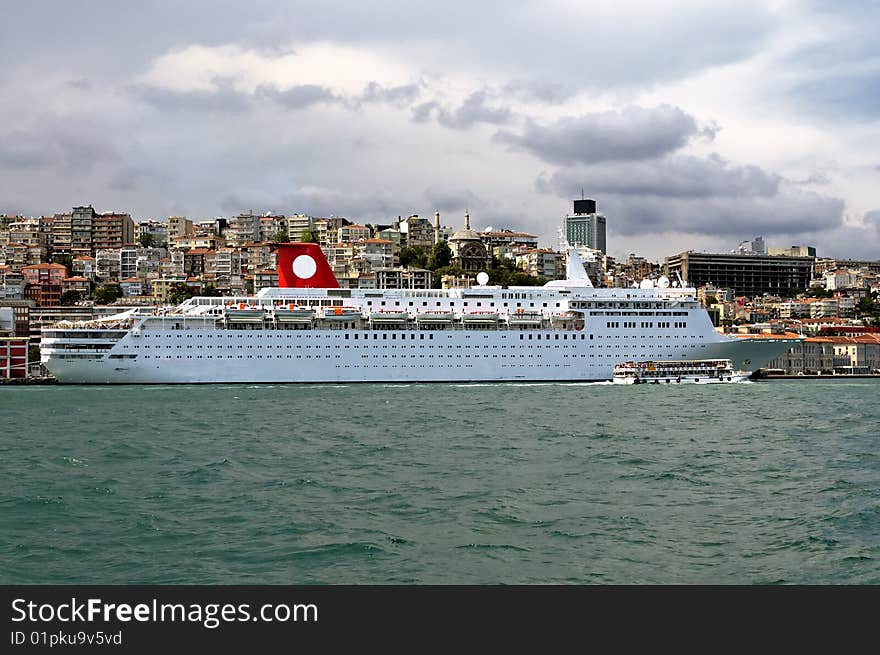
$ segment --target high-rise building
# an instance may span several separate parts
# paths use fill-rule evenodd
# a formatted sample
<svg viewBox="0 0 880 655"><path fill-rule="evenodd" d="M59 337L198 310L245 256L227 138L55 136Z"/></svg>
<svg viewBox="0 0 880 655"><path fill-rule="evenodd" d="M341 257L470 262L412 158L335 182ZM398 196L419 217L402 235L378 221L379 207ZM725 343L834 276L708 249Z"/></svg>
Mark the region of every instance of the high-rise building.
<svg viewBox="0 0 880 655"><path fill-rule="evenodd" d="M135 239L134 224L129 214L109 212L98 214L93 218L92 229L92 241L94 250L120 248L124 245L132 244Z"/></svg>
<svg viewBox="0 0 880 655"><path fill-rule="evenodd" d="M74 207L71 215L70 232L70 254L74 256L83 254L90 255L93 251L93 225L96 215L95 211L91 205L87 206Z"/></svg>
<svg viewBox="0 0 880 655"><path fill-rule="evenodd" d="M566 215L564 219L565 235L568 243L573 246L585 246L606 253L606 217L597 212L596 200L586 198L573 201L573 213Z"/></svg>

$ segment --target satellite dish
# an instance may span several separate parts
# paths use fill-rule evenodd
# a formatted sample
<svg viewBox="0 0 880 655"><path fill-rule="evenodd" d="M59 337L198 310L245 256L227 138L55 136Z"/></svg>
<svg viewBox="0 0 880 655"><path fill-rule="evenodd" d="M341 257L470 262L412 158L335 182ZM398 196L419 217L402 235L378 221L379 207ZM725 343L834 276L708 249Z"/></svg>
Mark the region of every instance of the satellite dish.
<svg viewBox="0 0 880 655"><path fill-rule="evenodd" d="M652 281L648 279L643 279L640 284L638 288L645 289L652 289L654 285Z"/></svg>
<svg viewBox="0 0 880 655"><path fill-rule="evenodd" d="M484 286L488 283L489 279L488 273L481 272L476 276L477 282L480 286Z"/></svg>
<svg viewBox="0 0 880 655"><path fill-rule="evenodd" d="M670 279L665 276L661 276L657 281L657 287L663 289L667 289L670 285Z"/></svg>

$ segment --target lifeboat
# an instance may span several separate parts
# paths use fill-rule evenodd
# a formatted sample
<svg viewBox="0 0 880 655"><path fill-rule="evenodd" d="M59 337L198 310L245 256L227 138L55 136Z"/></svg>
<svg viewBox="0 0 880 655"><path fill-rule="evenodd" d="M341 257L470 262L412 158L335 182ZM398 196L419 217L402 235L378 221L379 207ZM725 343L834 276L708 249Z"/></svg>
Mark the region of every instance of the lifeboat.
<svg viewBox="0 0 880 655"><path fill-rule="evenodd" d="M262 322L267 314L265 308L239 303L237 307L227 307L224 312L225 316L230 322L239 323L247 323Z"/></svg>
<svg viewBox="0 0 880 655"><path fill-rule="evenodd" d="M477 311L468 313L462 315L462 321L468 323L497 323L499 316L498 312L490 311Z"/></svg>
<svg viewBox="0 0 880 655"><path fill-rule="evenodd" d="M544 320L541 312L525 311L521 308L516 310L516 312L509 314L508 321L510 325L536 326L540 326Z"/></svg>
<svg viewBox="0 0 880 655"><path fill-rule="evenodd" d="M352 307L325 307L323 314L323 319L331 321L349 321L362 318L362 311L360 308Z"/></svg>
<svg viewBox="0 0 880 655"><path fill-rule="evenodd" d="M444 310L438 310L434 311L426 310L417 314L417 321L424 323L446 323L451 322L454 318L454 314L452 311Z"/></svg>
<svg viewBox="0 0 880 655"><path fill-rule="evenodd" d="M315 313L314 309L309 307L297 306L293 304L288 304L287 307L279 307L275 309L274 314L276 321L280 323L309 323L314 319Z"/></svg>
<svg viewBox="0 0 880 655"><path fill-rule="evenodd" d="M391 323L405 323L408 318L408 313L403 310L394 310L386 309L373 312L370 315L370 322Z"/></svg>

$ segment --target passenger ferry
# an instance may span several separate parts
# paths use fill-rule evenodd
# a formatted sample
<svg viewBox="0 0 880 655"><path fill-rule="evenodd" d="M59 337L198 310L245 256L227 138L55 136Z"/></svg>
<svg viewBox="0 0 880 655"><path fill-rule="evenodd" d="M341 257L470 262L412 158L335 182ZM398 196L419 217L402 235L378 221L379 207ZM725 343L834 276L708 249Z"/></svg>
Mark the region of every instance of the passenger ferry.
<svg viewBox="0 0 880 655"><path fill-rule="evenodd" d="M594 288L575 250L569 249L567 279L552 281L541 287L503 287L486 285L486 275L480 275L481 285L466 289L340 289L318 244L292 243L278 245L279 288L264 288L254 297L194 297L175 307L130 310L102 320L57 324L42 331L42 361L60 383L120 383L349 382L609 381L616 363L623 361L730 359L739 370L760 368L798 343L793 339L732 338L718 333L696 299L696 289L671 285L665 279L636 288Z"/></svg>
<svg viewBox="0 0 880 655"><path fill-rule="evenodd" d="M710 384L742 382L749 379L751 372L734 369L730 359L710 359L706 360L653 361L629 362L615 365L612 380L614 384L646 384L677 383Z"/></svg>

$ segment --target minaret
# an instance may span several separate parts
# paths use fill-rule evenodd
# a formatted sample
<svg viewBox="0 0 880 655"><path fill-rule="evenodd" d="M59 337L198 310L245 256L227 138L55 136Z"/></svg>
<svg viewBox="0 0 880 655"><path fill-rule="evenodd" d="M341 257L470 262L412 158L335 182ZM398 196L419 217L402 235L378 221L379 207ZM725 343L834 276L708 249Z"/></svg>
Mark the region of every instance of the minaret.
<svg viewBox="0 0 880 655"><path fill-rule="evenodd" d="M470 222L469 211L466 210L465 216L464 229L466 230L470 230Z"/></svg>
<svg viewBox="0 0 880 655"><path fill-rule="evenodd" d="M440 243L440 215L439 210L436 209L434 219L434 243L435 245Z"/></svg>

